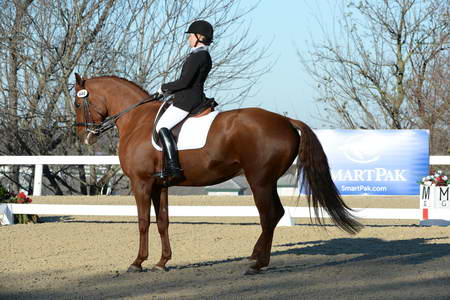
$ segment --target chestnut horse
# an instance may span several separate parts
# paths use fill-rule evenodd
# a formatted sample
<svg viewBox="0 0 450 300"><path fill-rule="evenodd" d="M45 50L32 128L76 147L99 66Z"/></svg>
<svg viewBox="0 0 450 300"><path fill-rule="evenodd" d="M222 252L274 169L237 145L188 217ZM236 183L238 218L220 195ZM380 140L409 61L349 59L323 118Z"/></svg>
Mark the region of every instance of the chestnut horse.
<svg viewBox="0 0 450 300"><path fill-rule="evenodd" d="M317 212L321 206L330 216L332 221L340 228L353 234L359 231L361 226L351 214L332 181L326 156L319 141L313 132L305 123L258 108L247 108L220 112L212 123L205 145L202 149L179 151L179 159L185 178L176 185L183 186L204 186L217 184L232 178L240 174L244 174L251 188L256 206L259 212L262 231L249 258L251 262L246 274L254 274L269 264L274 228L285 213L277 192L277 181L288 169L298 155L298 174L302 175L303 189L306 193L309 205ZM152 200L155 209L158 229L162 246L162 256L153 269L164 270L172 254L168 233L169 220L168 203L168 188L151 175L162 168L162 154L152 146L151 137L156 114L162 103L133 82L114 76L107 76L85 79L75 74L77 96L75 100L77 135L88 144L94 143L96 138L102 131L115 125L118 129L120 138L118 150L121 168L129 178L137 206L139 233L139 248L137 257L128 269L130 271L141 271L143 262L148 258L148 233L150 221L150 208Z"/></svg>

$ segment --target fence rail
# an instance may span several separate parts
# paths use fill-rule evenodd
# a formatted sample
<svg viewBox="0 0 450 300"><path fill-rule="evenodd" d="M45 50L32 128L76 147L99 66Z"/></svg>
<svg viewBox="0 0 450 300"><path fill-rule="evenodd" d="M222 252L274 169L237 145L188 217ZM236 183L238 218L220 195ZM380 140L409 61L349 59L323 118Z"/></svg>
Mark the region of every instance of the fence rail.
<svg viewBox="0 0 450 300"><path fill-rule="evenodd" d="M120 163L118 156L0 156L0 166L5 165L35 165L34 175L33 196L40 196L42 193L42 187L43 165L119 165ZM429 163L431 165L450 165L450 156L430 156Z"/></svg>
<svg viewBox="0 0 450 300"><path fill-rule="evenodd" d="M77 205L52 204L2 204L0 207L0 214L5 216L2 224L14 224L13 214L22 214L55 215L62 216L82 215L95 216L137 216L137 210L136 206L130 205ZM169 211L170 217L259 217L258 211L255 206L169 206ZM404 209L356 208L353 213L356 217L367 219L404 219L419 220L421 217L421 209ZM314 211L306 207L285 207L285 214L279 224L281 226L291 226L295 224L292 218L305 218L314 217ZM325 211L321 213L324 218L329 218ZM153 207L151 208L151 216L155 215Z"/></svg>
<svg viewBox="0 0 450 300"><path fill-rule="evenodd" d="M5 165L34 165L33 196L41 196L42 192L42 187L43 165L119 165L120 163L118 156L0 156L0 166Z"/></svg>
<svg viewBox="0 0 450 300"><path fill-rule="evenodd" d="M7 224L13 224L13 214L64 215L85 215L108 216L137 216L136 206L89 205L64 205L42 204L0 204L0 223ZM119 160L117 156L0 156L0 165L35 165L34 195L40 195L42 186L42 165L115 165L119 164ZM170 217L258 217L258 210L253 206L169 206ZM355 215L360 218L373 219L413 219L420 220L423 218L421 209L364 208L366 209L355 209ZM308 218L311 214L314 218L314 212L305 207L285 207L285 215L278 225L283 226L290 226L294 224L292 218ZM430 165L450 165L450 156L430 156ZM429 210L429 218L434 219L449 220L450 218L446 210ZM324 212L323 217L329 217ZM151 214L154 215L153 207Z"/></svg>
<svg viewBox="0 0 450 300"><path fill-rule="evenodd" d="M10 224L14 224L13 214L28 214L70 216L82 215L87 216L137 216L137 208L133 205L76 205L54 204L0 204L0 224L6 225ZM257 217L259 216L256 206L169 206L169 217ZM353 214L358 218L365 219L416 220L423 220L422 209L380 208L354 208ZM285 214L278 224L280 226L291 226L295 224L293 218L306 218L315 217L314 211L306 207L285 207ZM442 220L447 226L450 222L450 217L447 210L437 209L429 209L427 219L432 220ZM330 218L327 213L322 211L321 216L325 218ZM151 216L156 216L153 207L151 209Z"/></svg>

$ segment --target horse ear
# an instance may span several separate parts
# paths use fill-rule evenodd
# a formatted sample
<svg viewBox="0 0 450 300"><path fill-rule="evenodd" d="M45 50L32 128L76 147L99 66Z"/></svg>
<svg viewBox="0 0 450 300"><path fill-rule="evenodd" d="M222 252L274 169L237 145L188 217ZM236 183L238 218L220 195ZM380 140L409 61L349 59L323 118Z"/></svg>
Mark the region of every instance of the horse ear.
<svg viewBox="0 0 450 300"><path fill-rule="evenodd" d="M76 85L82 88L83 87L84 87L85 80L77 73L75 73L76 83Z"/></svg>

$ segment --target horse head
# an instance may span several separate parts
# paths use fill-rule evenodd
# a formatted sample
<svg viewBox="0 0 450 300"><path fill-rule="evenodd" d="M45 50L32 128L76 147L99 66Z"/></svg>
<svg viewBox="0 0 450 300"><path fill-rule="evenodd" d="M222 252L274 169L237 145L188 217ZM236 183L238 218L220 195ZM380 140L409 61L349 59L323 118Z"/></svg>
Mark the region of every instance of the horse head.
<svg viewBox="0 0 450 300"><path fill-rule="evenodd" d="M90 145L94 144L97 140L98 133L96 131L95 127L99 124L104 121L108 114L105 97L101 94L100 90L95 88L95 85L91 85L87 86L87 79L81 77L79 74L75 73L76 82L75 87L76 95L74 104L76 115L76 121L75 125L77 128L77 134L84 143Z"/></svg>

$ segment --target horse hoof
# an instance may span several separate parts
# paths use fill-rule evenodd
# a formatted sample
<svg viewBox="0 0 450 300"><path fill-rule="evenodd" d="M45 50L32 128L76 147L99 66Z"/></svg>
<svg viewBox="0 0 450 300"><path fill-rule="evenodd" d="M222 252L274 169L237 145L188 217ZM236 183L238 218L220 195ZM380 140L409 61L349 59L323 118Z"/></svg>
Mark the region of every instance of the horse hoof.
<svg viewBox="0 0 450 300"><path fill-rule="evenodd" d="M261 272L260 271L259 269L251 268L252 267L248 268L245 272L244 270L243 275L255 275Z"/></svg>
<svg viewBox="0 0 450 300"><path fill-rule="evenodd" d="M142 272L142 267L139 267L134 265L130 265L130 266L127 271L127 272L132 273L137 273Z"/></svg>
<svg viewBox="0 0 450 300"><path fill-rule="evenodd" d="M170 270L166 267L163 267L155 265L151 270L153 272L166 272Z"/></svg>

